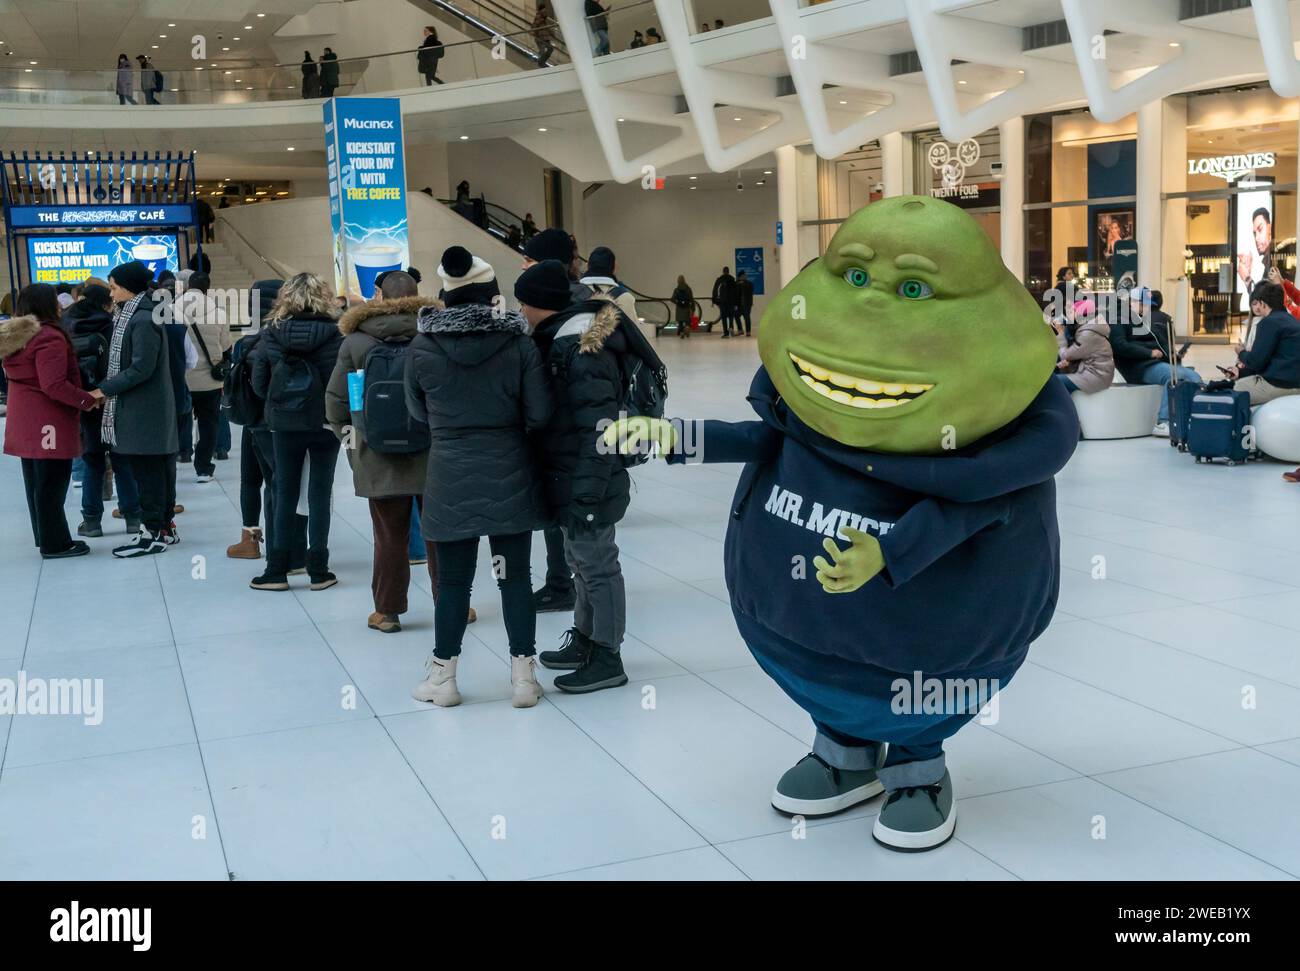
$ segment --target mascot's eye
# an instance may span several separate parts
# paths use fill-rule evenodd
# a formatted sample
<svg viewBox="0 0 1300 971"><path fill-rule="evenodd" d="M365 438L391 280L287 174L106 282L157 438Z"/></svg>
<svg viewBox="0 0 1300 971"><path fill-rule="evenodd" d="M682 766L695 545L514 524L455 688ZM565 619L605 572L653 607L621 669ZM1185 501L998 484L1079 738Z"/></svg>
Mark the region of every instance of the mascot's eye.
<svg viewBox="0 0 1300 971"><path fill-rule="evenodd" d="M899 295L910 300L921 300L926 299L934 295L933 289L923 281L912 279L903 282L898 289Z"/></svg>
<svg viewBox="0 0 1300 971"><path fill-rule="evenodd" d="M852 286L856 288L863 288L869 285L870 281L870 275L863 269L854 267L846 271L843 278Z"/></svg>

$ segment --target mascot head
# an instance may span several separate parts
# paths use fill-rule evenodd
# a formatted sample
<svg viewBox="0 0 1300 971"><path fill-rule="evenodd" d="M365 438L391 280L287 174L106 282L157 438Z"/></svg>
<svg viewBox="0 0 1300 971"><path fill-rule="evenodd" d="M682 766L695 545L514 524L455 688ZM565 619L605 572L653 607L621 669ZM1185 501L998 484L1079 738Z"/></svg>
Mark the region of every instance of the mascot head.
<svg viewBox="0 0 1300 971"><path fill-rule="evenodd" d="M758 333L761 359L778 392L804 424L842 444L884 452L930 454L974 441L1007 424L1025 410L1054 372L1057 342L1033 298L1003 264L991 241L969 214L945 201L908 195L878 201L854 213L836 233L825 254L798 274L768 305Z"/></svg>

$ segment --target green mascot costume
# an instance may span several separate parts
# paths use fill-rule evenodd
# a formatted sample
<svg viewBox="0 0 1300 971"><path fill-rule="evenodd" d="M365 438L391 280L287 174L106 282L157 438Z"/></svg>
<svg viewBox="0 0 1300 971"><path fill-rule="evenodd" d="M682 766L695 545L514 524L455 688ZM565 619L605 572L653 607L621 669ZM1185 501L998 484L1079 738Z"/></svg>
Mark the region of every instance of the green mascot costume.
<svg viewBox="0 0 1300 971"><path fill-rule="evenodd" d="M673 462L744 462L725 545L725 576L738 629L760 665L813 719L817 730L813 751L779 778L771 798L777 811L822 817L886 793L872 835L889 848L914 851L942 845L954 832L957 811L942 746L1010 680L1051 619L1060 586L1054 478L1077 446L1078 422L1067 393L1052 379L1058 348L1037 304L1006 268L981 228L960 208L928 197L896 197L874 203L848 218L827 249L772 300L760 322L761 364L748 395L759 420L739 423L627 418L606 431L606 441L628 449L656 446Z"/></svg>

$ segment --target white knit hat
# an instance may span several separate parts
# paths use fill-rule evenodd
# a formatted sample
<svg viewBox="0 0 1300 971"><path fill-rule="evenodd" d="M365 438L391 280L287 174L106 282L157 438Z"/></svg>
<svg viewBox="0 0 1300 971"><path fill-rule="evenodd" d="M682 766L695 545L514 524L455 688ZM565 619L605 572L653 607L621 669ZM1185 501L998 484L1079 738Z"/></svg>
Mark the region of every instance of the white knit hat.
<svg viewBox="0 0 1300 971"><path fill-rule="evenodd" d="M493 267L482 259L469 253L463 246L452 246L445 251L436 272L443 282L443 290L450 291L471 285L495 282L495 273Z"/></svg>

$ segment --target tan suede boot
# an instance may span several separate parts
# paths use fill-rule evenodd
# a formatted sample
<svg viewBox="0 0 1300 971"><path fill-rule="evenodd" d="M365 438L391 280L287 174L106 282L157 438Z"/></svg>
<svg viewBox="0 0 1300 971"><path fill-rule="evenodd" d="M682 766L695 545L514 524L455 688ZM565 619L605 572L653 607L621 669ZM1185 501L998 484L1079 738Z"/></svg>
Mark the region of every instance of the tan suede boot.
<svg viewBox="0 0 1300 971"><path fill-rule="evenodd" d="M246 529L242 531L241 541L227 548L227 554L228 558L251 559L258 559L262 556L260 545L262 537L260 528Z"/></svg>

